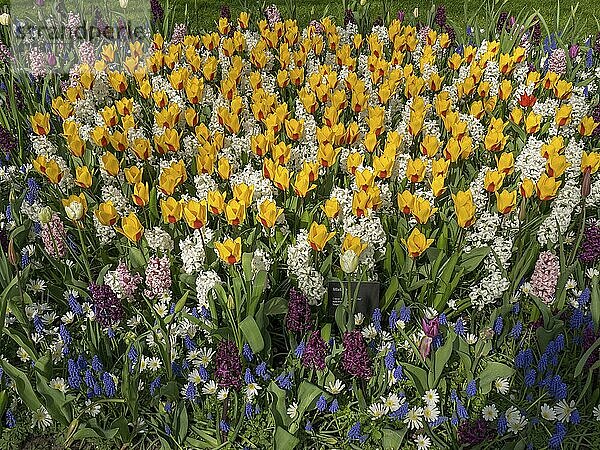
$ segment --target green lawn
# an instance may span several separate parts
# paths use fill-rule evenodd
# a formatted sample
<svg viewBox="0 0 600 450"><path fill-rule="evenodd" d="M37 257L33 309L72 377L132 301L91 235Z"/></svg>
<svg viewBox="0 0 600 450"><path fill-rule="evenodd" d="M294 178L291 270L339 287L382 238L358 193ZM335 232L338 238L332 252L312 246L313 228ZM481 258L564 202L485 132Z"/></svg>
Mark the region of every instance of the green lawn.
<svg viewBox="0 0 600 450"><path fill-rule="evenodd" d="M213 28L215 21L218 17L221 4L228 4L234 16L241 10L239 0L172 0L177 12L179 20L183 17L187 6L188 15L192 18L191 23L196 25L194 31ZM296 17L304 27L311 19L329 15L341 22L343 15L342 0L286 0L270 0L268 4L274 3L278 5L283 15L288 16L286 4L292 3L296 5ZM559 3L555 0L508 0L502 10L511 11L514 15L524 9L529 12L539 11L548 24L549 28L554 29L558 9L561 17L561 26L565 21L577 2L563 1ZM448 0L438 3L446 6L448 19L462 28L468 24L470 18L482 2L482 0ZM577 11L577 25L591 34L600 30L595 17L599 12L600 0L585 0L579 3ZM411 14L415 7L419 7L421 16L432 7L432 2L428 0L387 0L387 4L394 11L402 9ZM375 17L383 12L382 0L367 0L371 5L371 14ZM260 0L248 0L249 3ZM465 17L465 5L467 12Z"/></svg>

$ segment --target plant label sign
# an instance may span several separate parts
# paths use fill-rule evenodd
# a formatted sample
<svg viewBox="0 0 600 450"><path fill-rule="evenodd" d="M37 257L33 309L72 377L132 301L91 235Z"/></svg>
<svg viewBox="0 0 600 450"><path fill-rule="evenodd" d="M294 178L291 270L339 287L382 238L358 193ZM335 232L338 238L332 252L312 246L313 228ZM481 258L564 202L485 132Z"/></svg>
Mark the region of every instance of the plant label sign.
<svg viewBox="0 0 600 450"><path fill-rule="evenodd" d="M356 295L355 309L353 313L361 313L366 317L370 317L375 309L379 307L380 282L358 282L344 283L343 285L338 281L330 281L328 284L328 310L330 315L334 317L336 308L344 301L344 293L350 288L350 295L352 299Z"/></svg>

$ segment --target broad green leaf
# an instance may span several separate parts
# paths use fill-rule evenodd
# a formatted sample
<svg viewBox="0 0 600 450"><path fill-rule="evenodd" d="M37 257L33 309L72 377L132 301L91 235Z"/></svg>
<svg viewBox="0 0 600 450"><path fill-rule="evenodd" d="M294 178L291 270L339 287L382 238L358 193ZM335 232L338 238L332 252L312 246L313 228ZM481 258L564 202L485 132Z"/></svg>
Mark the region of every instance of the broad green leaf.
<svg viewBox="0 0 600 450"><path fill-rule="evenodd" d="M498 362L492 361L487 363L486 367L479 373L480 387L483 394L486 394L490 392L492 384L497 378L507 378L511 377L514 373L514 369L508 365Z"/></svg>
<svg viewBox="0 0 600 450"><path fill-rule="evenodd" d="M34 411L39 409L42 405L35 393L31 384L27 376L20 370L15 367L5 360L0 360L0 364L7 375L11 377L15 384L16 389L20 397L30 410Z"/></svg>
<svg viewBox="0 0 600 450"><path fill-rule="evenodd" d="M591 300L590 307L593 321L595 326L595 330L598 330L600 323L600 289L598 283L598 276L594 276L592 280L591 291Z"/></svg>
<svg viewBox="0 0 600 450"><path fill-rule="evenodd" d="M59 390L51 388L40 373L36 373L36 391L45 399L44 406L52 418L66 427L68 426L71 420L71 414L65 410L65 406L67 401L65 395Z"/></svg>
<svg viewBox="0 0 600 450"><path fill-rule="evenodd" d="M274 446L275 450L291 450L295 448L300 442L298 438L297 438L282 427L278 426L275 433L274 440Z"/></svg>
<svg viewBox="0 0 600 450"><path fill-rule="evenodd" d="M428 385L427 378L428 380L427 372L423 368L407 363L403 363L402 366L404 370L408 375L415 385L420 395L423 395L428 389Z"/></svg>
<svg viewBox="0 0 600 450"><path fill-rule="evenodd" d="M396 450L400 449L408 428L404 428L400 430L396 430L385 428L382 431L383 434L382 441L383 450Z"/></svg>
<svg viewBox="0 0 600 450"><path fill-rule="evenodd" d="M288 304L287 300L281 297L274 297L264 303L264 313L267 315L277 315L286 314L288 309L287 304Z"/></svg>
<svg viewBox="0 0 600 450"><path fill-rule="evenodd" d="M254 318L248 315L239 325L239 326L248 342L254 353L257 353L263 350L264 346L264 341L260 330Z"/></svg>
<svg viewBox="0 0 600 450"><path fill-rule="evenodd" d="M457 335L453 333L449 333L448 337L445 343L439 348L435 352L433 360L434 362L434 386L431 387L436 387L439 380L444 370L445 366L450 358L452 354L454 341Z"/></svg>

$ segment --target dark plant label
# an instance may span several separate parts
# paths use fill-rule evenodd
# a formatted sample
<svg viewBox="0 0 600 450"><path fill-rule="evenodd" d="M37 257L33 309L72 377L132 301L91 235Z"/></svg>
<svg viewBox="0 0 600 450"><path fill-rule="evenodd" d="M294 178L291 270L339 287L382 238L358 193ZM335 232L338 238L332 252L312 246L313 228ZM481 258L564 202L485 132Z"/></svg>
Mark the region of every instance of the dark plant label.
<svg viewBox="0 0 600 450"><path fill-rule="evenodd" d="M344 296L344 291L351 289L350 298L356 298L354 314L360 312L366 317L370 317L375 309L379 307L380 301L380 282L358 282L344 283L343 289L340 282L331 280L328 284L328 309L329 313L333 318L336 308L343 302Z"/></svg>

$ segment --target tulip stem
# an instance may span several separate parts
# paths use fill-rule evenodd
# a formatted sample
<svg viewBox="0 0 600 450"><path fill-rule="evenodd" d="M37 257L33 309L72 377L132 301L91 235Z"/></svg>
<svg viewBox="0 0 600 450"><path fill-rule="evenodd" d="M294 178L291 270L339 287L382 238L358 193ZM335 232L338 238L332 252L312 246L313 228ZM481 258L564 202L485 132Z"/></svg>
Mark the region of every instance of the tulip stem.
<svg viewBox="0 0 600 450"><path fill-rule="evenodd" d="M581 215L581 224L577 239L573 248L570 258L569 265L573 264L574 262L585 231L586 214L585 201L585 197L583 197L581 201L582 212Z"/></svg>
<svg viewBox="0 0 600 450"><path fill-rule="evenodd" d="M82 248L84 264L90 283L94 282L93 281L88 259L87 248L85 244L82 232L82 227L77 224L77 226L80 242Z"/></svg>

